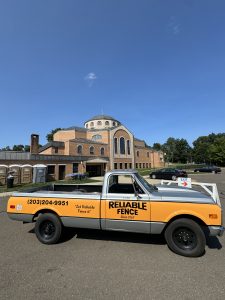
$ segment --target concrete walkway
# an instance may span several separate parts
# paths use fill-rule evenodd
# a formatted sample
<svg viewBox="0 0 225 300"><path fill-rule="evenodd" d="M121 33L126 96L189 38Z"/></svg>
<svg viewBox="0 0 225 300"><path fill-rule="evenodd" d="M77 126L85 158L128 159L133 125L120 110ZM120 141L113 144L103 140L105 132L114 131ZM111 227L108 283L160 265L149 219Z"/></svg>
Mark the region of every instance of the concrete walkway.
<svg viewBox="0 0 225 300"><path fill-rule="evenodd" d="M6 192L0 193L0 197L2 197L11 196L14 192L15 191L11 192Z"/></svg>

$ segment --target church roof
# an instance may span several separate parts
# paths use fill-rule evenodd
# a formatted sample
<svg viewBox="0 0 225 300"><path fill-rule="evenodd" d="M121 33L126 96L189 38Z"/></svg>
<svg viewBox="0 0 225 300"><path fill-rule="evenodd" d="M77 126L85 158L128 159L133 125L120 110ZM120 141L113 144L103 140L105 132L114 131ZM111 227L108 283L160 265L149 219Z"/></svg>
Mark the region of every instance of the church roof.
<svg viewBox="0 0 225 300"><path fill-rule="evenodd" d="M65 131L68 130L74 130L86 132L88 130L85 128L76 126L72 126L67 128L62 129L62 131L65 130Z"/></svg>
<svg viewBox="0 0 225 300"><path fill-rule="evenodd" d="M111 116L102 114L103 115L97 115L91 118L84 123L91 121L96 120L112 120L120 123L120 122Z"/></svg>
<svg viewBox="0 0 225 300"><path fill-rule="evenodd" d="M83 138L76 138L74 139L69 140L71 141L80 143L95 144L107 144L102 142L98 141L100 142L92 140Z"/></svg>
<svg viewBox="0 0 225 300"><path fill-rule="evenodd" d="M39 153L51 147L56 147L60 148L64 147L64 142L58 141L52 141L43 146L39 149Z"/></svg>

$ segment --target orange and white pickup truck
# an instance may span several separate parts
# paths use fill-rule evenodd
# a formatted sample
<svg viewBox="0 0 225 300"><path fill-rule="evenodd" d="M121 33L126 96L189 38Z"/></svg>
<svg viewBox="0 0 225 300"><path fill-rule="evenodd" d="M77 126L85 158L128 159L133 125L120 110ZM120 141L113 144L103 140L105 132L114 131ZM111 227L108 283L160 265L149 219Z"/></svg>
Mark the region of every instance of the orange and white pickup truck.
<svg viewBox="0 0 225 300"><path fill-rule="evenodd" d="M30 190L23 193L18 192L13 194L8 201L7 212L11 219L25 222L35 222L35 232L38 239L45 244L53 244L58 242L62 235L62 227L84 228L153 234L164 234L166 242L171 250L178 254L186 256L200 256L205 252L206 235L221 236L225 228L222 225L222 210L216 186L214 184L212 190L204 184L201 185L208 194L194 190L170 185L164 185L154 186L150 184L134 170L115 170L105 174L103 185L79 185L71 184L63 185L53 184L37 189Z"/></svg>

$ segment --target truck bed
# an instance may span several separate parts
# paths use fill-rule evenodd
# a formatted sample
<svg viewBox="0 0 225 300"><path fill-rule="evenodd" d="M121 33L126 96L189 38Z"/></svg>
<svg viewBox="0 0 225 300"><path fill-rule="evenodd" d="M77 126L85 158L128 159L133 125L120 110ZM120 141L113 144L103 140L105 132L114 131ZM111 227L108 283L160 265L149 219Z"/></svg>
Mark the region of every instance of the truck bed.
<svg viewBox="0 0 225 300"><path fill-rule="evenodd" d="M73 184L52 184L45 186L41 187L28 189L22 192L25 193L31 193L50 194L66 194L64 193L73 194L101 194L102 192L102 185L91 185Z"/></svg>

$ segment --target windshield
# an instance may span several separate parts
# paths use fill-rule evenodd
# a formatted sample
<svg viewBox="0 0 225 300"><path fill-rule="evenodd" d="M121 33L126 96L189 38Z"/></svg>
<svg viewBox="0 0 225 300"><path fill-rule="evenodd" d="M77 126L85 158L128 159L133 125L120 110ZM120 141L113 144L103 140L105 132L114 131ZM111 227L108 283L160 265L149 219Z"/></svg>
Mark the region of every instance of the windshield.
<svg viewBox="0 0 225 300"><path fill-rule="evenodd" d="M157 188L153 185L149 184L143 177L138 174L135 174L136 177L145 188L148 192L152 192L153 190L157 190Z"/></svg>

